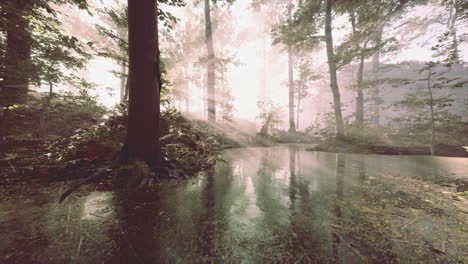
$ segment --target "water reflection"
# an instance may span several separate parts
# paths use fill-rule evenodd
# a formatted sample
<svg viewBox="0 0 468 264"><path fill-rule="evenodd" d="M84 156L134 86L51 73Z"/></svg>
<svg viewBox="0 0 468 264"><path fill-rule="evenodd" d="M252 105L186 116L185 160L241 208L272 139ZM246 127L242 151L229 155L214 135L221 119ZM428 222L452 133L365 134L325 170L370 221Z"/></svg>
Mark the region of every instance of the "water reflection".
<svg viewBox="0 0 468 264"><path fill-rule="evenodd" d="M377 263L381 260L395 261L396 257L405 258L413 257L402 247L395 248L391 232L384 232L386 223L380 223L375 210L405 204L396 215L404 221L395 231L411 221L405 218L415 210L407 200L421 201L397 186L398 178L392 178L386 183L384 175L406 175L430 181L437 177L464 177L463 165L468 161L454 158L414 157L394 157L335 153L307 152L303 146L292 145L263 148L231 149L222 155L229 165L220 163L215 169L189 181L165 183L152 189L121 190L116 192L93 192L90 185L62 205L57 205L60 185L18 186L0 189L0 263L7 263L175 263L272 263L360 263L364 262ZM345 227L354 227L380 233L378 240L364 241L359 231L346 232ZM457 218L439 218L434 222L447 224L451 221L457 222ZM432 227L439 232L448 232L436 225ZM375 230L370 226L374 223L381 225ZM417 207L418 215L425 207Z"/></svg>

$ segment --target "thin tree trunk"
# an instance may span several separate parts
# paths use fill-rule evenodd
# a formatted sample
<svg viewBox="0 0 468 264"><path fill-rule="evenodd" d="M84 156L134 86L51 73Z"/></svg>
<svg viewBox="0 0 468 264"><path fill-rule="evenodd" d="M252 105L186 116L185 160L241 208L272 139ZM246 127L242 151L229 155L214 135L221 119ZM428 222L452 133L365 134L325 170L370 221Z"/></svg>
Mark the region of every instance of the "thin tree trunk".
<svg viewBox="0 0 468 264"><path fill-rule="evenodd" d="M373 108L372 123L375 127L380 125L380 92L379 85L375 83L374 89L372 101L373 101ZM378 79L380 59L380 49L373 54L372 59L372 78L375 82ZM377 29L375 41L375 45L381 45L383 31L385 23L381 23L383 24Z"/></svg>
<svg viewBox="0 0 468 264"><path fill-rule="evenodd" d="M190 83L189 78L187 72L187 66L184 62L183 68L184 66L184 75L185 93L185 97L184 95L185 103L185 110L187 114L189 112L189 108L190 98L189 99L190 93Z"/></svg>
<svg viewBox="0 0 468 264"><path fill-rule="evenodd" d="M431 81L432 69L429 69L427 80L427 88L429 92L430 100L431 121L431 129L430 148L431 154L432 156L435 155L434 145L435 135L435 126L434 109L434 105L433 94L431 85Z"/></svg>
<svg viewBox="0 0 468 264"><path fill-rule="evenodd" d="M356 92L356 108L355 113L356 123L357 127L362 128L364 124L364 97L362 87L363 76L364 64L364 59L363 51L367 46L368 39L361 49L360 44L356 41L356 50L360 50L361 54L359 57L359 62L357 75ZM350 18L352 26L352 31L353 37L356 37L357 32L356 27L356 23L355 14L353 10L350 14Z"/></svg>
<svg viewBox="0 0 468 264"><path fill-rule="evenodd" d="M359 59L359 65L357 75L357 79L356 106L356 123L358 127L362 128L364 124L364 96L362 86L363 79L364 63L364 55L361 55ZM367 46L367 42L363 44L363 48L364 50Z"/></svg>
<svg viewBox="0 0 468 264"><path fill-rule="evenodd" d="M130 68L128 68L127 72L127 76L125 88L124 87L123 101L122 103L124 103L128 101L129 95L130 76L131 76L130 72Z"/></svg>
<svg viewBox="0 0 468 264"><path fill-rule="evenodd" d="M289 45L287 48L288 56L288 70L289 86L288 84L289 92L289 128L288 132L296 132L295 124L294 119L294 89L293 68L293 64L292 49ZM292 16L292 4L290 4L288 8L288 19L291 20Z"/></svg>
<svg viewBox="0 0 468 264"><path fill-rule="evenodd" d="M127 87L125 75L127 73L126 66L126 61L123 61L121 65L121 71L120 96L120 103L125 103L126 99L126 89Z"/></svg>
<svg viewBox="0 0 468 264"><path fill-rule="evenodd" d="M49 85L49 93L46 101L42 106L40 114L40 127L39 129L40 133L41 133L45 132L46 126L46 114L47 112L53 97L53 84L50 80L48 81Z"/></svg>
<svg viewBox="0 0 468 264"><path fill-rule="evenodd" d="M299 123L300 107L301 100L298 93L297 104L297 113L296 122L297 120L296 127L297 125L296 130L299 131Z"/></svg>
<svg viewBox="0 0 468 264"><path fill-rule="evenodd" d="M159 65L155 61L155 56L148 56L148 54L154 54L158 49L157 45L158 35L156 34L158 27L155 18L157 14L157 1L153 0L128 0L129 45L129 103L127 136L125 144L129 159L143 160L152 165L160 166L162 163L162 151L159 142L160 96Z"/></svg>
<svg viewBox="0 0 468 264"><path fill-rule="evenodd" d="M207 50L207 94L208 106L207 110L208 112L208 120L212 122L216 122L216 111L215 88L215 57L214 52L212 30L212 26L210 12L210 0L205 0L205 33L206 37L205 42Z"/></svg>
<svg viewBox="0 0 468 264"><path fill-rule="evenodd" d="M458 46L459 46L458 42L457 33L455 25L458 17L459 15L459 10L456 6L456 0L452 0L452 7L450 11L450 14L448 22L448 27L452 36L453 39L452 44L453 52L453 56L458 63L459 57L459 53Z"/></svg>
<svg viewBox="0 0 468 264"><path fill-rule="evenodd" d="M325 25L325 36L327 52L328 63L329 67L330 79L330 86L333 96L335 117L336 123L336 138L344 138L344 127L342 115L340 94L337 81L336 64L334 54L333 46L332 27L331 28L332 19L331 14L332 10L333 0L326 0Z"/></svg>

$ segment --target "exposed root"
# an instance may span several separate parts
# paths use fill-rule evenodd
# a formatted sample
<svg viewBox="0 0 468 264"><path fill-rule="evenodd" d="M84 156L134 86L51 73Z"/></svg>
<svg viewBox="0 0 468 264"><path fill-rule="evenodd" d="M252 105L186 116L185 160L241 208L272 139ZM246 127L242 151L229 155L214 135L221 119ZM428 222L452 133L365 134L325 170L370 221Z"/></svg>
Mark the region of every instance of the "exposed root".
<svg viewBox="0 0 468 264"><path fill-rule="evenodd" d="M154 171L150 166L148 162L140 159L129 159L125 146L116 159L107 167L98 169L95 173L79 181L67 190L60 198L59 203L61 202L73 192L83 185L106 175L106 173L118 168L121 170L118 173L126 178L125 186L130 187L136 187L140 188L146 186L146 185L151 186L155 180L159 180ZM168 175L177 174L177 169L168 168L175 165L169 163L167 168L161 168L164 173L168 173Z"/></svg>
<svg viewBox="0 0 468 264"><path fill-rule="evenodd" d="M124 147L117 157L114 160L110 165L104 168L102 168L98 169L95 173L79 181L71 187L64 193L63 194L60 199L59 202L60 203L73 192L83 185L88 183L101 177L105 175L105 173L120 166L128 157L128 154L125 147Z"/></svg>

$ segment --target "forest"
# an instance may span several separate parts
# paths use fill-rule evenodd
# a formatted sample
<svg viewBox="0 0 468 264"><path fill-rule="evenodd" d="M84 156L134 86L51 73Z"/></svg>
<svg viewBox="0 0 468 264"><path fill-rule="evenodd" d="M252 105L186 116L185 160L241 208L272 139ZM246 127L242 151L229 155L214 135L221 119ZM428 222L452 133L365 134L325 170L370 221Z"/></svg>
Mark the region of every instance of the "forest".
<svg viewBox="0 0 468 264"><path fill-rule="evenodd" d="M27 0L1 0L0 5L0 263L468 263L468 1L462 0Z"/></svg>

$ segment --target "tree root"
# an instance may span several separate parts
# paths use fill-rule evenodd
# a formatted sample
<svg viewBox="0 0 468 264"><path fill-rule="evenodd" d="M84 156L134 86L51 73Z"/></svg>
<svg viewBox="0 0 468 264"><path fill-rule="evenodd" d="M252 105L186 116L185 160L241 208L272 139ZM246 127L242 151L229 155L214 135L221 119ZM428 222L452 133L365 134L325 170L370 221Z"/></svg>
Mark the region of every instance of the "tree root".
<svg viewBox="0 0 468 264"><path fill-rule="evenodd" d="M79 181L71 187L64 193L62 195L60 198L59 203L60 203L64 200L73 192L83 185L88 183L101 177L105 175L105 173L110 171L118 167L122 164L127 160L128 160L128 152L127 152L125 147L124 147L119 154L113 161L110 165L104 168L102 168L98 169L95 173Z"/></svg>
<svg viewBox="0 0 468 264"><path fill-rule="evenodd" d="M152 166L152 163L141 159L132 159L129 155L125 145L119 154L109 166L99 169L93 174L85 178L80 180L61 195L59 202L60 203L64 200L73 192L83 185L84 185L103 176L108 172L113 171L118 168L121 170L116 174L122 176L117 178L122 178L127 175L126 181L122 182L122 186L142 188L141 187L153 185L154 181L159 181L158 175L163 174L170 178L188 178L188 174L184 173L175 163L166 161L163 162L163 166L155 168ZM158 172L154 173L157 168Z"/></svg>

